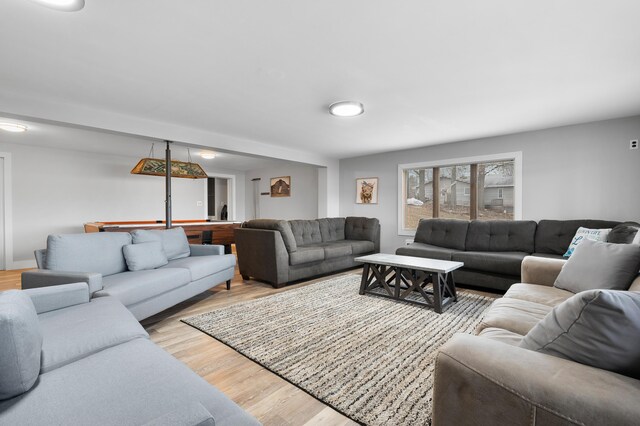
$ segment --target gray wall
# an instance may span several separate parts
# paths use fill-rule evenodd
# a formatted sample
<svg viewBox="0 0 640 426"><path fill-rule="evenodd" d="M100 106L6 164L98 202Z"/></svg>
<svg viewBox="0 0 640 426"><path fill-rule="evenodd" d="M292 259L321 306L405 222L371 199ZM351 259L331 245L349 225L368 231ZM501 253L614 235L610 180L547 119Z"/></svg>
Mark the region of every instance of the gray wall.
<svg viewBox="0 0 640 426"><path fill-rule="evenodd" d="M640 116L603 121L531 132L432 146L340 160L340 216L354 215L380 218L382 228L382 252L394 252L408 237L398 235L398 164L433 161L518 151L523 152L523 219L568 219L587 218L640 221L640 193L637 186L640 181L640 150L629 150L629 140L640 138ZM379 176L379 205L355 205L355 178Z"/></svg>
<svg viewBox="0 0 640 426"><path fill-rule="evenodd" d="M290 164L285 163L281 166L250 171L246 172L246 219L254 219L253 178L260 178L260 192L270 192L270 178L284 176L291 176L291 197L273 197L269 195L260 195L260 218L292 219L312 219L318 217L318 167L306 165Z"/></svg>
<svg viewBox="0 0 640 426"><path fill-rule="evenodd" d="M15 144L0 142L0 151L12 152L13 172L13 222L14 262L33 261L33 250L44 247L47 235L54 233L83 233L83 223L100 220L135 220L164 218L164 181L161 177L133 175L129 172L136 162L135 158ZM195 205L199 201L205 201L205 180L172 179L174 219L200 219L205 217L205 207ZM243 177L239 183L244 185Z"/></svg>

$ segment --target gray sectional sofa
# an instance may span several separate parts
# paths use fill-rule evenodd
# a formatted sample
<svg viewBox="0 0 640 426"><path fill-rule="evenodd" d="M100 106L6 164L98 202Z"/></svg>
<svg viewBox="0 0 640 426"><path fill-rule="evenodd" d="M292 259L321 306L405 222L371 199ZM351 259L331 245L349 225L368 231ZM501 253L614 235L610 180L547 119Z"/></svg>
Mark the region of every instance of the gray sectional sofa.
<svg viewBox="0 0 640 426"><path fill-rule="evenodd" d="M413 243L397 249L395 254L464 262L464 267L453 272L456 283L500 290L507 290L512 284L520 282L521 262L528 255L551 258L562 258L578 228L583 227L592 229L613 228L621 222L594 220L543 220L538 223L534 221L474 221L439 219L422 219L419 223Z"/></svg>
<svg viewBox="0 0 640 426"><path fill-rule="evenodd" d="M90 288L85 282L26 290L9 290L0 294L0 425L165 425L179 426L214 425L218 426L259 425L256 420L187 367L150 341L146 332L118 299L109 296L90 299Z"/></svg>
<svg viewBox="0 0 640 426"><path fill-rule="evenodd" d="M353 258L360 256L380 252L380 227L378 219L361 217L347 217L345 218L325 218L314 220L286 220L256 219L243 223L242 227L235 230L235 240L240 272L244 279L253 278L271 283L276 289L290 282L360 266Z"/></svg>
<svg viewBox="0 0 640 426"><path fill-rule="evenodd" d="M82 281L88 283L92 297L112 296L120 300L140 321L226 281L228 289L235 270L235 255L224 253L224 247L217 245L190 245L182 227L168 230L137 230L130 233L102 233L50 235L47 240L47 250L36 250L36 258L39 269L23 272L22 277L22 288L27 289Z"/></svg>

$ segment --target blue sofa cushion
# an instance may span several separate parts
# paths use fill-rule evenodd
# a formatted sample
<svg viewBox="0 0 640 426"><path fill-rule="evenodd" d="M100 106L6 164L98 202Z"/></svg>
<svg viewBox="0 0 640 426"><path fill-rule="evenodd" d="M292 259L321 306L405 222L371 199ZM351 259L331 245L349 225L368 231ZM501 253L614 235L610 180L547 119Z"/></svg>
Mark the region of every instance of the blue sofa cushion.
<svg viewBox="0 0 640 426"><path fill-rule="evenodd" d="M228 254L226 255L200 256L194 256L180 259L172 260L165 266L159 269L172 268L182 268L186 269L190 272L192 282L226 269L235 267L236 260L234 254Z"/></svg>
<svg viewBox="0 0 640 426"><path fill-rule="evenodd" d="M150 242L160 242L168 260L172 260L190 256L190 249L187 237L183 228L177 226L177 228L158 230L134 230L131 234L133 238L133 243L136 244Z"/></svg>
<svg viewBox="0 0 640 426"><path fill-rule="evenodd" d="M94 296L113 296L126 306L132 305L154 297L183 286L191 282L191 275L189 270L181 268L162 268L158 269L137 271L129 271L103 278L103 284L104 288L100 291L96 292Z"/></svg>
<svg viewBox="0 0 640 426"><path fill-rule="evenodd" d="M127 245L123 247L123 252L129 271L136 271L150 269L154 269L168 264L168 260L163 248L161 242L157 241L152 242L133 244Z"/></svg>
<svg viewBox="0 0 640 426"><path fill-rule="evenodd" d="M338 218L322 218L317 220L319 224L320 231L323 242L330 242L337 241L345 239L345 218Z"/></svg>
<svg viewBox="0 0 640 426"><path fill-rule="evenodd" d="M319 222L316 220L293 220L289 221L297 246L321 243L322 241L322 237L320 231Z"/></svg>
<svg viewBox="0 0 640 426"><path fill-rule="evenodd" d="M11 400L0 402L0 423L10 425L95 425L108 426L141 425L154 420L166 413L176 411L194 402L199 402L214 416L216 426L256 426L260 424L221 392L209 384L186 366L147 339L134 339L41 375L38 384L31 391Z"/></svg>
<svg viewBox="0 0 640 426"><path fill-rule="evenodd" d="M45 263L47 269L57 271L90 272L96 272L106 276L126 271L127 267L122 250L125 245L131 244L132 240L130 233L112 232L101 232L101 233L50 235L47 240L47 249Z"/></svg>
<svg viewBox="0 0 640 426"><path fill-rule="evenodd" d="M35 307L28 295L18 290L11 290L0 293L0 400L8 399L28 391L34 384L38 378L40 370L42 339L42 334Z"/></svg>
<svg viewBox="0 0 640 426"><path fill-rule="evenodd" d="M43 336L41 370L42 374L91 355L104 349L141 337L148 337L147 333L123 304L113 297L97 297L88 302L63 309L44 313L39 316Z"/></svg>
<svg viewBox="0 0 640 426"><path fill-rule="evenodd" d="M421 219L418 225L415 236L414 242L458 250L465 250L465 246L469 222L464 220L440 219Z"/></svg>

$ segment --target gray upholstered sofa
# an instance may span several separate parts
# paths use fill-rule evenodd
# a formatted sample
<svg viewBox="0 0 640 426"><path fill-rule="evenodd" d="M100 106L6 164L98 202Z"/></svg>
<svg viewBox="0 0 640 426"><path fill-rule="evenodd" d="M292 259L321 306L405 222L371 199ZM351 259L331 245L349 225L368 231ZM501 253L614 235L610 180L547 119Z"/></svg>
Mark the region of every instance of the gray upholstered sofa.
<svg viewBox="0 0 640 426"><path fill-rule="evenodd" d="M271 283L275 288L280 287L289 282L359 266L354 260L355 257L379 252L380 242L380 226L377 218L348 217L344 218L325 218L314 220L288 220L256 219L243 223L242 227L235 230L235 240L240 272L244 279L253 278Z"/></svg>
<svg viewBox="0 0 640 426"><path fill-rule="evenodd" d="M436 360L433 401L433 422L434 426L500 425L637 425L640 418L640 380L628 376L519 346L529 331L557 306L572 297L574 293L552 286L566 261L529 256L522 263L522 283L513 286L489 308L477 330L477 335L457 334L440 349ZM587 357L599 356L589 351L589 346L575 341L573 345L578 351L585 349ZM627 290L640 293L640 275ZM570 326L559 317L553 317L562 328ZM638 340L638 336L629 335L628 339ZM583 311L574 313L579 318ZM633 321L634 317L628 317L626 321Z"/></svg>
<svg viewBox="0 0 640 426"><path fill-rule="evenodd" d="M543 220L538 223L534 221L476 221L437 219L422 219L419 223L413 243L397 249L395 254L464 262L464 267L453 272L456 283L502 290L507 290L512 284L520 282L521 262L527 255L561 259L579 227L594 228L613 228L621 222L597 220Z"/></svg>
<svg viewBox="0 0 640 426"><path fill-rule="evenodd" d="M73 283L64 285L20 291L10 290L0 294L0 425L184 425L259 425L257 421L224 395L180 362L150 341L147 334L134 317L115 297L91 298L87 283Z"/></svg>
<svg viewBox="0 0 640 426"><path fill-rule="evenodd" d="M39 269L23 272L22 277L22 288L27 289L82 281L88 283L92 297L112 296L120 300L140 321L226 281L228 289L235 270L235 255L225 254L223 246L213 245L189 245L183 228L174 228L170 230L136 230L131 233L103 233L50 235L47 240L47 250L36 250L36 258Z"/></svg>

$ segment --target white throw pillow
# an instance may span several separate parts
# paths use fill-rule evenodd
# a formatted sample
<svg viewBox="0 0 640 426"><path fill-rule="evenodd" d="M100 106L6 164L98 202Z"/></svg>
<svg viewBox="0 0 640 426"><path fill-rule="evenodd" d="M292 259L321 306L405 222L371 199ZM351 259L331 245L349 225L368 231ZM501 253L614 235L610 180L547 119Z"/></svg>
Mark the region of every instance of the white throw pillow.
<svg viewBox="0 0 640 426"><path fill-rule="evenodd" d="M571 242L566 253L563 256L567 258L571 256L579 243L586 239L593 241L597 241L606 242L608 235L612 228L602 229L591 229L579 227Z"/></svg>

